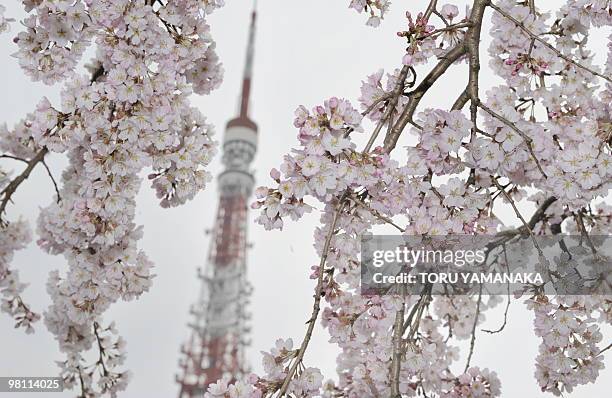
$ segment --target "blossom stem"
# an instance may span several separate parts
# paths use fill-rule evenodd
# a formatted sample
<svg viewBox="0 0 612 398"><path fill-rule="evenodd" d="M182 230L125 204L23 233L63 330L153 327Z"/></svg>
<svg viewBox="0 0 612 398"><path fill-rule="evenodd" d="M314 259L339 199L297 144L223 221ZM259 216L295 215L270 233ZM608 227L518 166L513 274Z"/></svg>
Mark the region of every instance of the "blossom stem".
<svg viewBox="0 0 612 398"><path fill-rule="evenodd" d="M2 195L2 199L0 203L0 219L5 211L6 207L11 199L12 196L20 185L29 177L32 171L36 166L39 163L43 162L45 156L48 152L47 148L43 148L31 159L28 162L27 166L22 173L10 182L2 191L0 195Z"/></svg>
<svg viewBox="0 0 612 398"><path fill-rule="evenodd" d="M483 287L481 282L479 285L479 291L473 325L471 334L470 347L468 356L464 370L464 374L468 371L475 347L476 331L478 320L480 313L480 308L482 300L482 291Z"/></svg>
<svg viewBox="0 0 612 398"><path fill-rule="evenodd" d="M509 309L511 302L510 285L508 281L507 286L507 300L504 312L504 316L502 325L498 329L494 330L485 329L481 329L481 331L491 334L495 334L500 332L504 330L507 323ZM509 275L510 272L508 259L507 254L506 246L507 245L503 244L503 251L505 262L506 267L506 271Z"/></svg>
<svg viewBox="0 0 612 398"><path fill-rule="evenodd" d="M345 206L345 195L342 195L339 200L334 213L324 245L319 265L319 274L315 291L313 307L311 316L308 322L307 330L293 363L288 372L279 391L278 397L284 396L295 373L298 367L301 363L310 341L318 315L320 311L320 305L323 288L323 283L324 269L331 243L339 216Z"/></svg>
<svg viewBox="0 0 612 398"><path fill-rule="evenodd" d="M494 184L502 193L506 199L511 205L515 213L522 223L524 227L528 232L534 244L537 249L539 254L542 255L543 253L533 233L532 228L526 221L516 206L515 202L505 190L499 183L495 177L491 177Z"/></svg>

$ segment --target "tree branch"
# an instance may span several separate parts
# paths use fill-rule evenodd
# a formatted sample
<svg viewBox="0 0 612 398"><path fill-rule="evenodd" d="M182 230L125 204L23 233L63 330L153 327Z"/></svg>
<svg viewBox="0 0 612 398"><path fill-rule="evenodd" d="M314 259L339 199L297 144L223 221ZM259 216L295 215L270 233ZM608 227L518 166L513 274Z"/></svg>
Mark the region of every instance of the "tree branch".
<svg viewBox="0 0 612 398"><path fill-rule="evenodd" d="M404 89L404 83L408 75L410 67L406 65L404 65L400 72L395 86L393 91L391 95L391 99L381 119L377 125L363 151L365 153L369 151L373 145L380 131L387 120L387 118L390 126L393 122L393 118L392 115L399 100L399 98L402 94Z"/></svg>
<svg viewBox="0 0 612 398"><path fill-rule="evenodd" d="M469 79L467 87L468 93L471 100L470 111L473 127L477 128L477 109L479 94L479 81L480 64L479 49L482 20L489 0L477 0L474 3L469 20L471 24L467 31L465 43L468 52L469 68Z"/></svg>
<svg viewBox="0 0 612 398"><path fill-rule="evenodd" d="M0 195L2 195L2 199L0 203L0 218L5 211L6 207L11 199L12 196L20 185L22 183L29 177L32 171L38 163L43 162L44 157L48 152L47 148L43 148L31 159L28 162L28 164L21 174L11 181L2 191Z"/></svg>
<svg viewBox="0 0 612 398"><path fill-rule="evenodd" d="M400 388L399 390L402 350L402 343L403 327L405 308L405 285L402 285L402 300L401 308L396 312L393 330L393 348L391 368L391 398L401 398Z"/></svg>
<svg viewBox="0 0 612 398"><path fill-rule="evenodd" d="M433 85L446 71L453 63L466 53L466 48L463 42L457 45L449 51L421 82L416 89L409 93L409 101L402 113L389 133L385 138L384 147L387 153L391 152L394 148L403 130L407 124L412 122L413 116L419 103L425 94Z"/></svg>

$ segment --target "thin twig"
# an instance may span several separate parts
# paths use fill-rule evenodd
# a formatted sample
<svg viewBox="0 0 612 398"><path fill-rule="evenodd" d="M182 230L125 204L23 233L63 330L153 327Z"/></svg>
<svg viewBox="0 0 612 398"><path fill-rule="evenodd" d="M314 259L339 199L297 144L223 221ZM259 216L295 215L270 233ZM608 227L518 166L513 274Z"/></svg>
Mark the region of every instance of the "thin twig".
<svg viewBox="0 0 612 398"><path fill-rule="evenodd" d="M10 155L4 154L2 155L0 155L0 158L5 158L20 161L26 163L30 162L26 159Z"/></svg>
<svg viewBox="0 0 612 398"><path fill-rule="evenodd" d="M377 218L394 227L402 233L406 231L405 229L395 223L393 220L377 211L377 210L372 208L359 199L355 195L351 196L351 200L355 201L359 205L368 211Z"/></svg>
<svg viewBox="0 0 612 398"><path fill-rule="evenodd" d="M307 348L309 344L320 309L320 305L323 288L323 281L324 269L331 243L339 216L345 205L345 195L341 196L336 207L330 227L324 245L319 265L319 274L315 291L313 307L311 316L308 322L307 330L293 363L288 372L279 391L278 397L282 397L286 392L291 381L299 365L302 361Z"/></svg>
<svg viewBox="0 0 612 398"><path fill-rule="evenodd" d="M387 93L379 98L377 99L364 110L360 115L365 116L372 112L376 106L392 97L393 93L391 92L392 93Z"/></svg>
<svg viewBox="0 0 612 398"><path fill-rule="evenodd" d="M582 235L584 237L592 252L593 256L597 256L597 251L586 229L583 219L582 214L582 210L581 210L576 213L576 220Z"/></svg>
<svg viewBox="0 0 612 398"><path fill-rule="evenodd" d="M474 351L476 335L476 329L480 312L480 307L482 299L482 288L483 288L482 284L479 284L480 288L479 289L479 293L478 297L476 310L475 317L472 329L470 345L470 349L469 352L464 371L465 374L469 368L472 356Z"/></svg>
<svg viewBox="0 0 612 398"><path fill-rule="evenodd" d="M51 180L54 186L55 191L57 196L57 203L61 202L61 197L60 192L58 188L58 185L48 165L47 164L43 159L41 162L45 168L47 172L47 173Z"/></svg>
<svg viewBox="0 0 612 398"><path fill-rule="evenodd" d="M437 29L423 36L417 38L417 40L420 39L424 39L428 37L434 36L440 33L446 32L469 27L472 26L472 22L462 22L460 23L453 24L446 26L447 27Z"/></svg>
<svg viewBox="0 0 612 398"><path fill-rule="evenodd" d="M29 177L32 171L38 163L42 162L45 156L48 152L47 148L43 148L31 159L29 161L27 166L20 175L13 179L0 193L2 195L2 199L0 203L0 218L5 211L6 207L11 199L12 196L20 185L22 183Z"/></svg>
<svg viewBox="0 0 612 398"><path fill-rule="evenodd" d="M425 295L422 296L419 305L415 318L415 321L410 328L410 330L406 338L406 342L410 342L417 332L419 327L421 318L424 310L427 304L430 291L428 290ZM429 287L432 285L428 285Z"/></svg>
<svg viewBox="0 0 612 398"><path fill-rule="evenodd" d="M612 349L612 343L610 343L610 344L601 350L599 352L596 356L598 356L602 354L606 351L610 349L611 347Z"/></svg>
<svg viewBox="0 0 612 398"><path fill-rule="evenodd" d="M534 244L538 251L539 255L543 254L542 250L539 245L531 228L528 223L527 223L518 209L514 201L505 190L498 182L495 177L491 176L491 179L496 187L500 190L508 202L509 202L517 216L523 224L524 228L526 229L530 236Z"/></svg>
<svg viewBox="0 0 612 398"><path fill-rule="evenodd" d="M504 314L503 323L499 328L495 330L481 329L482 331L487 333L494 334L498 333L504 330L505 326L507 325L508 313L511 302L510 285L507 281L507 300L505 309ZM506 247L505 243L503 246L503 250L506 267L507 272L510 273Z"/></svg>

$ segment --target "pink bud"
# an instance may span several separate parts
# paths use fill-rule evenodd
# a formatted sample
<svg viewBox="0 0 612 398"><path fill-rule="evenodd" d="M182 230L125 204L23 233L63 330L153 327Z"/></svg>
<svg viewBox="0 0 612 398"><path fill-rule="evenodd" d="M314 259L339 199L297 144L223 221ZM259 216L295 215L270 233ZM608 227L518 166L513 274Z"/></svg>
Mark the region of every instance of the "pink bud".
<svg viewBox="0 0 612 398"><path fill-rule="evenodd" d="M311 268L313 271L310 276L310 279L317 279L319 275L319 267L317 265L313 265Z"/></svg>
<svg viewBox="0 0 612 398"><path fill-rule="evenodd" d="M270 175L275 181L279 182L280 181L280 177L281 175L279 171L275 168L274 168L270 171Z"/></svg>

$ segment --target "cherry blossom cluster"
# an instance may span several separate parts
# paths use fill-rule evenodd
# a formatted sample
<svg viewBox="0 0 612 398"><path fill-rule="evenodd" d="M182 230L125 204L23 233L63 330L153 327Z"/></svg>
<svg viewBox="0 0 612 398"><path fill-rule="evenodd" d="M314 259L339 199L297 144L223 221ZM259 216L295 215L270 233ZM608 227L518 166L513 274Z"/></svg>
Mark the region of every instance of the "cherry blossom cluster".
<svg viewBox="0 0 612 398"><path fill-rule="evenodd" d="M43 147L33 137L40 137L49 129L53 129L57 123L58 117L58 113L50 107L49 99L43 98L37 106L35 111L29 114L11 129L10 131L6 124L0 125L0 149L5 153L9 153L16 157L23 159L32 159Z"/></svg>
<svg viewBox="0 0 612 398"><path fill-rule="evenodd" d="M535 77L556 73L563 69L563 63L546 48L538 43L531 44L531 39L523 30L512 21L499 14L493 14L492 19L493 25L490 32L492 40L488 50L491 57L490 65L497 74L506 80L509 86L516 87L519 97L531 91L532 85L535 81ZM510 12L513 17L520 22L528 29L536 35L540 35L545 32L548 26L546 22L548 15L534 15L527 6L514 6L515 2L511 1L503 1L498 4Z"/></svg>
<svg viewBox="0 0 612 398"><path fill-rule="evenodd" d="M39 319L41 316L31 311L28 305L23 302L21 295L27 285L19 281L19 270L10 269L9 266L15 252L24 248L31 242L31 232L27 223L21 220L14 222L5 224L0 222L0 295L2 299L0 306L0 310L6 313L15 319L16 323L16 327L21 327L25 328L27 333L31 333L34 331L31 324ZM0 169L0 189L5 187L6 178L2 174Z"/></svg>
<svg viewBox="0 0 612 398"><path fill-rule="evenodd" d="M452 21L460 14L457 6L450 4L444 4L436 15L440 19L442 23L438 29L434 24L429 14L418 13L415 19L410 12L406 12L406 17L408 20L408 29L397 33L398 36L406 39L407 43L406 53L402 60L402 64L410 66L424 64L434 56L441 57L449 50L461 43L465 35L465 29L468 25L464 21Z"/></svg>
<svg viewBox="0 0 612 398"><path fill-rule="evenodd" d="M258 188L256 195L261 200L253 204L254 209L263 207L262 215L256 221L269 229L282 228L284 215L296 220L312 208L304 202L304 196L313 196L323 202L351 186L376 182L376 165L381 163L375 159L355 152L355 145L351 143L348 133L352 131L361 131L361 115L348 101L331 97L323 106L316 106L311 113L303 105L296 110L295 126L300 130L298 136L303 148L294 150L294 154L286 156L280 171L274 169L270 175L279 183L277 189ZM367 167L361 168L361 165L368 163ZM364 171L359 173L360 168Z"/></svg>
<svg viewBox="0 0 612 398"><path fill-rule="evenodd" d="M85 366L86 362L80 354L73 352L69 353L66 361L57 362L60 369L60 374L64 381L64 388L80 388L83 396L97 396L101 393L116 397L116 391L124 390L131 377L131 373L127 370L120 373L112 372L113 368L124 363L126 358L125 341L119 336L113 322L107 327L103 328L96 322L93 327L94 339L99 351L99 355L93 363ZM99 394L94 387L94 381L100 392Z"/></svg>
<svg viewBox="0 0 612 398"><path fill-rule="evenodd" d="M14 55L19 58L22 68L34 80L50 84L68 78L92 40L117 39L127 45L123 47L124 55L134 45L134 52L148 47L152 49L159 46L158 53L167 54L174 49L176 56L189 59L192 68L198 66L200 73L191 74L193 79L197 74L198 85L206 89L207 84L200 84L207 79L200 75L211 74L213 86L219 82L214 76L218 71L213 63L211 69L201 73L206 64L202 56L209 46L201 45L210 40L207 26L203 22L202 12L206 14L223 5L223 1L204 1L202 5L190 4L175 5L171 2L161 4L160 9L155 9L146 2L142 6L126 0L115 1L101 0L90 2L79 1L39 2L29 0L24 2L25 8L31 15L23 21L26 30L19 33L16 40L20 50ZM191 52L190 56L186 56L185 52ZM177 38L180 45L175 45ZM110 31L113 35L107 36Z"/></svg>
<svg viewBox="0 0 612 398"><path fill-rule="evenodd" d="M456 383L453 387L451 391L442 394L440 398L470 398L499 396L500 392L500 383L495 372L492 372L487 369L482 370L477 367L472 367L465 373L459 376Z"/></svg>
<svg viewBox="0 0 612 398"><path fill-rule="evenodd" d="M25 304L21 295L28 284L20 282L18 270L9 267L15 251L24 249L32 240L32 236L29 224L21 219L13 222L9 221L5 214L6 208L2 209L0 216L0 291L3 297L1 309L15 319L17 327L24 327L27 333L33 333L32 323L40 319L40 315L33 312L27 304ZM11 134L6 125L0 125L0 150L12 159L25 161L34 157L42 148L31 139L30 126L44 124L45 114L35 112L16 125L14 130ZM6 173L0 167L0 198L3 204L9 202L11 191L12 173Z"/></svg>
<svg viewBox="0 0 612 398"><path fill-rule="evenodd" d="M152 263L137 245L142 236L142 228L134 223L136 205L135 198L140 186L142 169L152 168L149 178L162 207L178 206L190 199L211 180L206 168L216 151L213 129L199 111L189 104L190 93L207 94L221 84L222 70L206 20L208 13L223 5L223 1L143 2L98 0L94 1L24 2L29 15L24 22L26 30L18 34L16 40L21 67L33 78L49 84L65 79L59 107L43 99L35 111L11 130L5 127L0 130L0 148L13 156L31 162L48 151L67 154L70 164L63 174L58 199L41 211L38 221L38 245L52 254L63 254L69 264L66 274L52 273L47 288L53 302L45 314L45 324L54 335L68 359L62 363L62 374L68 386L80 388L83 396L113 395L127 386L128 373L115 369L123 364L125 343L119 338L103 337L115 330L101 327L103 314L116 300L133 300L150 288L152 281ZM96 45L96 57L89 67L92 77L76 74L73 69L90 42ZM101 358L92 366L86 364L84 353L91 349L97 351ZM17 228L20 224L11 223L8 227Z"/></svg>
<svg viewBox="0 0 612 398"><path fill-rule="evenodd" d="M612 24L612 13L611 15L612 6L609 1L576 0L576 1L569 2L563 7L562 11L565 13L571 14L573 18L586 28L593 26L595 27L608 26Z"/></svg>
<svg viewBox="0 0 612 398"><path fill-rule="evenodd" d="M373 27L378 27L385 15L388 11L391 3L389 0L350 0L349 8L356 10L359 14L365 12L369 17L366 24Z"/></svg>
<svg viewBox="0 0 612 398"><path fill-rule="evenodd" d="M557 396L572 392L574 388L580 385L595 382L600 370L604 368L603 358L598 344L602 341L603 337L598 324L598 320L609 324L612 308L612 302L600 296L559 296L552 298L542 296L529 300L528 305L535 313L534 325L536 334L542 338L536 363L535 376L542 390L551 392Z"/></svg>
<svg viewBox="0 0 612 398"><path fill-rule="evenodd" d="M347 207L335 226L340 231L331 236L325 271L314 265L312 278L322 278L324 297L330 306L324 310L323 323L343 352L338 359L341 378L338 385L329 388L347 391L356 396L367 396L374 389L380 393L389 391L389 363L392 343L389 331L402 300L395 296L366 298L360 295L359 237L381 222L380 215L392 216L403 215L412 220L405 232L412 234L439 234L494 230L497 221L476 209L485 209L487 195L476 192L457 177L435 187L423 178L432 167L439 174L464 169L458 156L462 140L468 136L471 123L459 111L447 112L436 110L424 112L419 121L423 127L417 132L423 141L409 151L409 162L402 167L379 149L366 153L356 152L347 132L361 129L358 125L338 121L336 136L346 141L339 151L326 144L328 134L335 134L331 129L335 105L343 102L332 99L310 113L301 106L295 114L301 147L293 151L297 156L287 155L280 171L270 173L279 185L276 189L260 188L255 208L264 208L258 221L268 228L281 228L284 215L299 218L307 208L303 197L311 196L327 205L321 220L327 227L315 230L315 248L322 256L333 215L333 209L328 200L330 194L338 197L350 193ZM474 322L475 300L460 304L436 301L437 316L423 319L420 326L421 336L427 332L428 337L416 339L413 360L402 363L402 391L450 392L457 381L449 369L452 362L457 359L456 351L444 343L442 328L456 329L456 337L468 338ZM383 95L379 72L364 83L362 106L375 112L371 105ZM316 190L319 182L311 183L321 172L333 177L325 189ZM266 369L265 380L276 380L280 369ZM493 388L487 396L499 396ZM408 300L414 305L416 296ZM490 307L498 302L490 299ZM362 374L354 369L364 368Z"/></svg>
<svg viewBox="0 0 612 398"><path fill-rule="evenodd" d="M224 378L210 385L204 397L209 398L259 398L270 395L277 391L286 375L286 368L297 352L293 347L293 339L278 339L272 349L268 352L262 352L263 357L262 362L267 378L261 378L254 374L248 375L245 380L240 380L231 384ZM317 368L303 368L289 386L288 392L294 397L307 397L318 396L322 387L323 377Z"/></svg>
<svg viewBox="0 0 612 398"><path fill-rule="evenodd" d="M362 81L360 92L359 102L364 113L372 103L375 107L365 116L370 120L376 122L380 121L383 116L384 111L388 106L388 102L398 82L400 70L396 69L393 74L388 73L383 80L384 70L380 69L375 73L367 77L365 81ZM392 113L393 117L394 122L401 113L408 101L407 96L401 95L398 99L396 106Z"/></svg>
<svg viewBox="0 0 612 398"><path fill-rule="evenodd" d="M559 10L554 20L524 2L496 1L492 17L491 69L505 81L476 99L468 88L451 109L427 109L410 120L412 139L401 163L390 156L386 146L358 151L352 139L354 131L364 130L365 121L345 117L334 109L348 101L332 98L310 112L302 106L296 112L299 146L286 155L280 169L270 173L277 186L258 188L255 207L263 210L257 221L267 229L282 228L286 215L296 220L314 208L305 202L312 198L322 206L321 227L315 230L314 242L322 263L313 266L311 278L317 280L316 296L327 303L321 319L333 342L343 350L337 359L339 380L323 386L323 396L389 396L393 394L450 397L495 397L501 395L500 382L495 372L467 366L464 374L454 375L450 367L459 357L450 339L473 339L486 311L501 303L500 297L460 296L365 296L360 294L359 241L383 223L409 235L482 234L509 236L525 232L547 234L563 232L584 235L610 232L610 205L592 203L610 193L610 119L610 61L602 75L586 45L589 26L607 25L607 2L570 2ZM409 29L398 34L409 42L403 68L385 76L382 70L364 80L359 100L364 116L375 124L373 142L384 125L388 125L387 139L414 101L419 101L423 92L406 92L417 83L417 67L432 59L447 57L450 49L466 47L472 21L470 16L460 20L458 6L432 4L433 9L415 15L408 13ZM550 334L556 310L564 311L576 320L554 347L545 343L536 361L542 389L556 394L595 380L603 358L596 344L602 339L597 324L609 322L610 303L607 299L583 298L578 303L562 297L558 305L541 308L535 334ZM265 397L282 390L282 381L299 379L291 364L304 368L298 353L288 348L289 358L280 359L274 352L264 354L266 389L260 390ZM522 230L506 228L496 215L499 201L512 208L525 199L540 209L530 226L521 215ZM391 374L398 348L394 333L398 316L410 310L414 311L405 322L399 349L402 355L396 375ZM537 292L527 300L529 306L548 298ZM356 9L364 12L367 2L352 2ZM455 50L456 62L471 57ZM568 358L576 363L569 368L558 366ZM398 82L402 73L415 81ZM469 118L462 107L471 102ZM443 21L439 28L432 21L432 16ZM602 90L601 78L609 80ZM549 322L537 331L538 323Z"/></svg>
<svg viewBox="0 0 612 398"><path fill-rule="evenodd" d="M581 7L572 2L570 6L561 8L553 25L554 35L544 36L543 40L556 39L549 44L571 58L580 60L581 67L568 62L542 43L534 39L513 21L499 14L494 14L491 34L494 40L489 48L492 66L496 73L506 80L508 86L499 87L488 93L488 104L521 131L522 135L509 128L507 124L486 114L486 125L497 132L491 139L501 145L497 148L486 143L490 140L482 137L475 145L476 163L492 169L501 167L506 175L513 174L523 183L541 181L549 192L574 209L582 208L599 196L605 196L609 189L611 158L609 146L600 144L609 132L609 89L597 93L598 77L584 68L597 69L592 63L593 55L585 47L588 37L588 29L591 18L595 27L607 23L590 12L600 6ZM532 13L528 6L516 6L511 0L501 3L510 15L538 36L551 28L546 24L547 16ZM530 170L525 173L526 181L515 174L524 172L519 162L526 164ZM540 111L547 112L547 121L541 122L537 117ZM536 161L546 174L539 172Z"/></svg>
<svg viewBox="0 0 612 398"><path fill-rule="evenodd" d="M411 160L422 162L427 168L432 170L435 174L451 174L462 171L465 166L461 161L459 153L462 149L462 143L470 134L471 123L461 111L454 110L449 112L437 109L428 109L418 115L418 119L422 128L413 130L414 133L418 135L419 142L415 147L414 156Z"/></svg>
<svg viewBox="0 0 612 398"><path fill-rule="evenodd" d="M35 11L23 21L26 30L19 33L16 40L20 50L14 55L19 58L20 64L26 73L34 80L51 84L67 77L74 69L89 44L95 30L90 16L84 3L80 1L75 3L66 1L49 3L43 2L25 1L24 5L27 12Z"/></svg>
<svg viewBox="0 0 612 398"><path fill-rule="evenodd" d="M261 392L253 387L253 385L257 380L257 376L253 375L250 375L248 381L239 380L231 384L227 378L222 378L214 383L210 384L204 396L206 398L258 398L262 397Z"/></svg>

